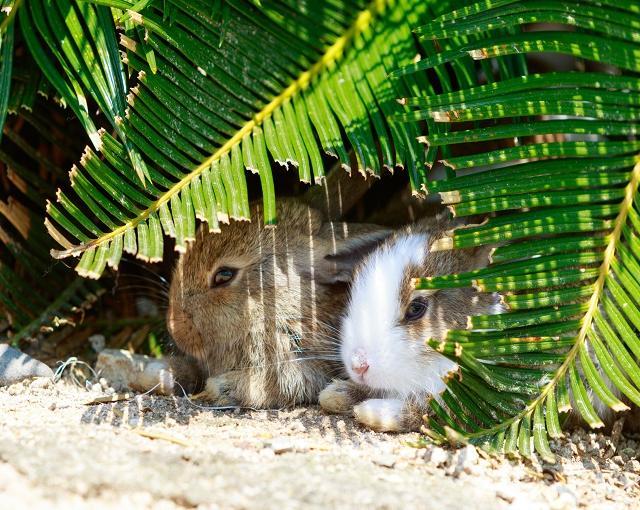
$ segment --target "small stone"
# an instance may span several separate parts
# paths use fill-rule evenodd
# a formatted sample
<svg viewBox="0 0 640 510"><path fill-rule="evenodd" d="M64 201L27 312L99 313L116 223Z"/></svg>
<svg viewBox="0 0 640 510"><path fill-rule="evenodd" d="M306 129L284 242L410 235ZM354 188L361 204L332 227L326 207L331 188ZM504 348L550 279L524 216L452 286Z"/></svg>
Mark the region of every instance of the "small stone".
<svg viewBox="0 0 640 510"><path fill-rule="evenodd" d="M622 457L619 455L615 455L611 460L616 464L620 466L624 465L624 461Z"/></svg>
<svg viewBox="0 0 640 510"><path fill-rule="evenodd" d="M575 494L568 488L563 486L556 486L556 497L551 501L549 506L550 510L571 510L577 508L578 504L577 498Z"/></svg>
<svg viewBox="0 0 640 510"><path fill-rule="evenodd" d="M435 446L431 450L427 460L429 464L435 467L439 467L447 463L449 459L449 453L441 447Z"/></svg>
<svg viewBox="0 0 640 510"><path fill-rule="evenodd" d="M38 377L32 381L30 385L29 384L30 389L36 389L36 390L49 388L51 386L52 382L51 378L47 377Z"/></svg>
<svg viewBox="0 0 640 510"><path fill-rule="evenodd" d="M635 457L636 453L636 451L632 448L627 447L623 448L622 451L621 451L623 459L626 455L628 458Z"/></svg>
<svg viewBox="0 0 640 510"><path fill-rule="evenodd" d="M414 460L418 459L421 454L421 449L409 446L404 446L397 450L397 456L403 459Z"/></svg>
<svg viewBox="0 0 640 510"><path fill-rule="evenodd" d="M0 344L0 386L8 386L28 378L39 377L53 377L53 371L45 364L5 344Z"/></svg>
<svg viewBox="0 0 640 510"><path fill-rule="evenodd" d="M294 450L294 446L292 442L288 440L284 439L276 439L270 443L270 449L276 454L281 454L293 451Z"/></svg>
<svg viewBox="0 0 640 510"><path fill-rule="evenodd" d="M299 420L293 420L290 425L290 429L294 432L305 432L306 430L306 426Z"/></svg>
<svg viewBox="0 0 640 510"><path fill-rule="evenodd" d="M508 503L512 503L514 501L515 497L515 496L510 490L506 489L500 489L496 491L496 497L500 498Z"/></svg>
<svg viewBox="0 0 640 510"><path fill-rule="evenodd" d="M90 343L92 348L96 353L100 353L101 351L105 349L106 341L105 336L101 334L93 334L88 339Z"/></svg>
<svg viewBox="0 0 640 510"><path fill-rule="evenodd" d="M96 364L96 370L115 390L123 390L132 389L138 391L145 392L156 386L155 393L169 395L173 393L174 386L173 375L166 361L153 358L145 355L133 354L125 350L105 349L99 353Z"/></svg>
<svg viewBox="0 0 640 510"><path fill-rule="evenodd" d="M630 480L626 473L622 472L618 474L617 474L615 478L616 482L622 487L625 488L630 485Z"/></svg>
<svg viewBox="0 0 640 510"><path fill-rule="evenodd" d="M50 411L54 411L55 410L57 406L56 402L52 402L48 407L48 408Z"/></svg>
<svg viewBox="0 0 640 510"><path fill-rule="evenodd" d="M457 462L453 472L454 476L459 476L463 472L471 474L474 466L478 464L479 456L476 449L473 445L466 445L459 453L457 458Z"/></svg>
<svg viewBox="0 0 640 510"><path fill-rule="evenodd" d="M626 464L625 465L625 470L631 472L636 473L640 473L640 462L636 459L632 459Z"/></svg>
<svg viewBox="0 0 640 510"><path fill-rule="evenodd" d="M103 377L100 377L98 382L102 387L102 388L106 390L109 386L109 384L107 380Z"/></svg>
<svg viewBox="0 0 640 510"><path fill-rule="evenodd" d="M379 466L391 469L395 466L396 460L393 456L389 455L380 455L372 459L373 463Z"/></svg>

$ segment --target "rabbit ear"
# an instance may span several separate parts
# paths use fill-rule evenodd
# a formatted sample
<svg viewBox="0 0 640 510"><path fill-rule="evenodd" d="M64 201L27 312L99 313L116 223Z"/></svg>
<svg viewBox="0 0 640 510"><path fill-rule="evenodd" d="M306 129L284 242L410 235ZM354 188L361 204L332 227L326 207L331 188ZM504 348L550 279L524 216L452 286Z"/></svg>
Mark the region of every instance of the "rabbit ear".
<svg viewBox="0 0 640 510"><path fill-rule="evenodd" d="M377 225L363 224L330 223L323 226L319 233L321 240L321 257L316 258L316 264L314 268L314 279L319 282L327 284L342 283L347 283L351 281L355 268L359 262L386 240L393 232Z"/></svg>

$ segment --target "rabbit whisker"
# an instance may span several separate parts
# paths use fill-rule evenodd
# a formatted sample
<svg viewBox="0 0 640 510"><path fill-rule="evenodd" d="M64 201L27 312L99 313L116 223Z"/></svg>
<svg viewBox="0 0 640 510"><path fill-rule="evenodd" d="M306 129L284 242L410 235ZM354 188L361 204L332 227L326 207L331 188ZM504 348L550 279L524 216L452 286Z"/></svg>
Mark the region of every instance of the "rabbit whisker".
<svg viewBox="0 0 640 510"><path fill-rule="evenodd" d="M157 278L162 283L168 286L169 284L168 280L164 277L158 273L152 270L146 265L140 262L133 258L125 257L121 260L124 265L129 264L134 265L142 269L151 275Z"/></svg>
<svg viewBox="0 0 640 510"><path fill-rule="evenodd" d="M123 273L119 278L126 280L136 280L143 281L152 285L156 287L168 290L170 286L165 282L159 281L156 279L148 277L148 276L135 273Z"/></svg>

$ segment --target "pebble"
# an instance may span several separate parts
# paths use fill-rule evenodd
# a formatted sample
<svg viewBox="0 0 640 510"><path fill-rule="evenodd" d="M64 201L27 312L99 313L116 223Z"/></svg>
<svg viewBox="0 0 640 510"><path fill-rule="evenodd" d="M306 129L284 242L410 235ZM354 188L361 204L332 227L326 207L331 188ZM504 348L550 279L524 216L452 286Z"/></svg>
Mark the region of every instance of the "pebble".
<svg viewBox="0 0 640 510"><path fill-rule="evenodd" d="M9 386L7 392L8 390L9 395L14 396L21 394L24 390L23 386L19 384L14 384L10 386Z"/></svg>
<svg viewBox="0 0 640 510"><path fill-rule="evenodd" d="M169 395L173 394L173 377L165 359L156 359L146 355L133 354L125 350L107 349L102 350L98 355L95 369L116 391L125 391L129 389L144 392L156 386L155 393Z"/></svg>
<svg viewBox="0 0 640 510"><path fill-rule="evenodd" d="M624 487L626 487L629 483L629 479L625 473L624 472L619 474L616 477L617 481Z"/></svg>
<svg viewBox="0 0 640 510"><path fill-rule="evenodd" d="M99 353L105 349L106 341L105 336L101 334L93 334L88 339L90 343L93 350L97 353Z"/></svg>
<svg viewBox="0 0 640 510"><path fill-rule="evenodd" d="M496 497L500 498L508 503L512 503L515 499L515 495L512 490L504 488L502 488L496 491Z"/></svg>
<svg viewBox="0 0 640 510"><path fill-rule="evenodd" d="M630 457L634 457L636 455L636 451L632 448L627 447L623 448L621 452L623 458L626 456L630 458Z"/></svg>
<svg viewBox="0 0 640 510"><path fill-rule="evenodd" d="M39 377L53 377L53 371L45 364L5 344L0 344L0 386L8 386L28 378Z"/></svg>
<svg viewBox="0 0 640 510"><path fill-rule="evenodd" d="M441 447L436 446L431 449L429 457L426 462L435 467L439 467L447 463L449 459L449 453Z"/></svg>
<svg viewBox="0 0 640 510"><path fill-rule="evenodd" d="M293 451L294 450L294 446L292 442L288 440L284 439L276 439L270 443L269 448L276 454L281 454Z"/></svg>
<svg viewBox="0 0 640 510"><path fill-rule="evenodd" d="M306 430L306 426L299 420L295 420L291 422L290 426L290 430L294 432L305 432Z"/></svg>
<svg viewBox="0 0 640 510"><path fill-rule="evenodd" d="M631 472L636 473L640 473L640 461L634 459L630 461L625 465L625 470Z"/></svg>
<svg viewBox="0 0 640 510"><path fill-rule="evenodd" d="M457 462L454 471L454 476L459 476L463 472L471 474L474 466L478 464L479 458L478 453L476 449L473 445L467 445L459 451Z"/></svg>
<svg viewBox="0 0 640 510"><path fill-rule="evenodd" d="M52 384L52 379L48 377L39 377L35 379L29 385L30 389L34 389L38 390L43 389L49 389Z"/></svg>
<svg viewBox="0 0 640 510"><path fill-rule="evenodd" d="M622 457L619 455L615 455L611 460L616 464L620 466L624 465L624 461Z"/></svg>
<svg viewBox="0 0 640 510"><path fill-rule="evenodd" d="M577 498L575 494L568 488L563 486L556 486L556 497L550 502L549 506L550 510L571 510L577 508L578 504Z"/></svg>
<svg viewBox="0 0 640 510"><path fill-rule="evenodd" d="M387 468L392 469L396 463L396 458L391 455L378 455L371 460L376 465Z"/></svg>

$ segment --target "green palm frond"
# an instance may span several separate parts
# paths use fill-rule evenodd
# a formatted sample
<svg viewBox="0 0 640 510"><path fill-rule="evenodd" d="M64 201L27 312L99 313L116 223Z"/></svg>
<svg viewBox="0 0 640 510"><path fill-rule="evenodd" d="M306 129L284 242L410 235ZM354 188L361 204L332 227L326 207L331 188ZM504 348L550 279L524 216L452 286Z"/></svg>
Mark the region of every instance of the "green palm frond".
<svg viewBox="0 0 640 510"><path fill-rule="evenodd" d="M121 119L125 116L127 85L123 66L120 59L113 18L109 7L68 0L28 0L21 10L18 18L22 34L31 54L48 80L55 88L83 125L96 149L100 149L101 142L98 130L89 111L87 93L93 99L124 145L131 163L141 181L149 177L143 160L120 128Z"/></svg>
<svg viewBox="0 0 640 510"><path fill-rule="evenodd" d="M623 398L640 406L640 200L638 189L640 178L640 76L639 11L636 3L623 1L538 1L489 0L449 13L416 30L422 38L437 41L442 51L396 72L396 76L415 75L439 66L468 66L470 57L476 70L495 69L485 84L469 84L434 95L413 95L402 100L412 111L399 116L404 123L430 119L447 127L422 138L429 146L443 148L452 177L425 184L428 193L439 193L457 217L492 213L488 221L456 230L433 247L439 250L495 244L490 267L458 275L419 279L417 288L475 287L481 292L500 292L508 313L470 317L468 331L449 331L443 341L429 340L430 345L459 362L462 377L451 381L441 403L432 402L434 412L429 421L429 435L440 440L464 438L497 451L529 457L534 451L546 460L554 461L547 439L561 436L560 415L574 409L591 428L603 427L597 403L618 411L628 408ZM490 58L548 52L570 54L591 70L513 75L506 66L491 65ZM525 31L523 25L535 22L571 25L576 30ZM464 143L476 149L473 155L456 156L454 152ZM487 141L500 141L503 147L486 150ZM470 167L484 171L469 174ZM607 65L610 72L597 71ZM551 141L539 137L551 134Z"/></svg>
<svg viewBox="0 0 640 510"><path fill-rule="evenodd" d="M12 78L13 60L13 54L14 32L13 24L9 24L4 31L0 31L0 141L2 137L2 132L7 113L10 93L10 83Z"/></svg>
<svg viewBox="0 0 640 510"><path fill-rule="evenodd" d="M97 279L108 265L116 269L124 251L151 262L161 260L165 235L172 237L179 252L194 238L198 218L216 233L220 222L249 219L246 170L259 174L267 224L276 222L272 162L297 169L301 182L322 182L328 153L350 168L352 152L359 171L378 176L384 167L404 166L415 191L438 194L457 216L488 216L485 222L458 229L433 247L442 250L495 244L490 267L463 274L418 280L418 288L469 287L502 294L507 313L470 318L469 328L428 343L461 365L461 378L449 381L449 391L433 403L428 433L439 440L462 438L498 451L553 460L548 438L561 436L562 415L573 409L592 427L603 426L597 403L618 411L640 402L640 211L638 193L640 174L640 9L633 0L501 0L429 2L418 0L333 0L329 2L206 0L0 0L0 6L14 6L0 26L0 84L12 84L0 89L0 120L21 106L34 106L37 93L55 94L80 120L92 142L70 174L71 187L59 191L47 208L46 229L62 249L52 251L55 257L79 257L78 274ZM19 239L15 226L0 231L8 251L0 267L0 298L21 327L37 322L53 300L30 295L14 264L46 247L44 232L35 227ZM35 203L52 186L1 153L0 158L30 185L19 187L21 202ZM545 72L532 67L549 54L571 56L577 68ZM38 155L7 129L2 143L19 144L31 158ZM448 178L433 181L429 171L441 158ZM29 58L12 59L12 48L25 42ZM42 302L21 304L8 298L7 291ZM38 224L32 210L28 224Z"/></svg>
<svg viewBox="0 0 640 510"><path fill-rule="evenodd" d="M79 166L71 171L72 192L58 194L58 202L49 206L47 224L50 233L65 249L54 253L54 257L82 256L77 269L82 276L98 277L107 265L116 267L123 251L154 262L162 257L163 233L176 239L176 249L182 251L195 234L196 218L208 222L210 231L217 231L220 220L249 218L245 168L260 175L267 223L275 222L274 188L269 157L280 164L295 166L303 182L321 181L324 175L322 151L338 158L346 166L350 165L347 143L354 149L360 171L378 175L383 167L405 166L417 188L424 180L425 151L416 141L419 127L390 120L393 114L404 111L395 98L424 89L429 84L423 76L411 76L391 84L386 75L401 62L410 62L417 50L410 27L428 20L428 3L409 0L364 2L355 0L335 2L263 2L260 8L247 1L227 0L225 18L211 17L212 6L203 0L151 2L138 12L129 9L120 18L126 20L120 44L126 49L125 61L139 82L129 92L127 113L117 121L118 129L144 159L150 177L143 188L131 172L121 140L101 130L100 155L87 148ZM116 1L100 3L127 10L134 4Z"/></svg>

